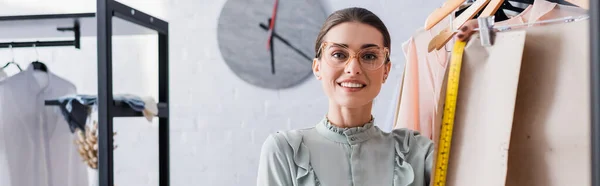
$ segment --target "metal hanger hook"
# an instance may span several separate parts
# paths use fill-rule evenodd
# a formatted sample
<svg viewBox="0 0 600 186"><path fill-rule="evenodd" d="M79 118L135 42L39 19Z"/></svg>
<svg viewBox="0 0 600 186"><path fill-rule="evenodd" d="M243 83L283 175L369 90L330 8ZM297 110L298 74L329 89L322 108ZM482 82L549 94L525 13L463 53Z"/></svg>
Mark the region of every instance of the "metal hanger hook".
<svg viewBox="0 0 600 186"><path fill-rule="evenodd" d="M12 45L13 44L9 44L9 48L11 53L12 61L10 62L14 62L15 61L14 56L14 51Z"/></svg>
<svg viewBox="0 0 600 186"><path fill-rule="evenodd" d="M35 48L36 56L36 61L39 61L39 54L37 49L36 44L33 44L34 50Z"/></svg>

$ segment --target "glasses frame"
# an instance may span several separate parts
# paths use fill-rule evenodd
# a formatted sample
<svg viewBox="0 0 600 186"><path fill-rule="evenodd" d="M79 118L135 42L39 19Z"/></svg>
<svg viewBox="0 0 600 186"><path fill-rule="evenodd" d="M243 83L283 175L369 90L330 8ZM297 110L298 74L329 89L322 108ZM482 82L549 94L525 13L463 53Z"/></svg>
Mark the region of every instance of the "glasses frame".
<svg viewBox="0 0 600 186"><path fill-rule="evenodd" d="M357 52L341 44L333 42L329 42L325 41L320 46L317 52L316 58L321 59L322 55L325 50L324 48L330 45L336 45L350 51L348 59L345 62L343 66L341 64L340 66L329 64L331 63L325 62L329 65L335 68L342 68L346 66L351 60L351 59L355 58L359 61L360 61L359 56L359 54L361 54L363 50L374 47L377 47L378 50L383 50L384 54L384 62L380 65L374 68L368 68L368 70L375 70L380 68L390 60L389 58L390 54L389 47L382 47L378 45L377 45L362 49ZM362 63L358 63L361 64L362 67Z"/></svg>

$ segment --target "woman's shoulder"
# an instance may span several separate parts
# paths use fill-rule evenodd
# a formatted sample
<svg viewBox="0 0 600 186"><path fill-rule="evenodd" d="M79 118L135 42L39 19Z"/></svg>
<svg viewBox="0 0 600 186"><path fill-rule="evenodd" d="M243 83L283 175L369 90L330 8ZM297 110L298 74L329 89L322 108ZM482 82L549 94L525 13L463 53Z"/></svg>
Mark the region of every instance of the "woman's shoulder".
<svg viewBox="0 0 600 186"><path fill-rule="evenodd" d="M397 146L401 152L407 153L411 151L429 151L433 149L433 141L427 137L420 134L420 132L414 130L403 128L397 128L399 129L394 129L390 132L391 138L395 141Z"/></svg>
<svg viewBox="0 0 600 186"><path fill-rule="evenodd" d="M279 153L280 154L293 154L295 150L299 148L303 139L303 133L304 133L314 128L315 127L310 128L296 129L279 131L269 134L266 139L263 143L262 148L263 153L275 154Z"/></svg>

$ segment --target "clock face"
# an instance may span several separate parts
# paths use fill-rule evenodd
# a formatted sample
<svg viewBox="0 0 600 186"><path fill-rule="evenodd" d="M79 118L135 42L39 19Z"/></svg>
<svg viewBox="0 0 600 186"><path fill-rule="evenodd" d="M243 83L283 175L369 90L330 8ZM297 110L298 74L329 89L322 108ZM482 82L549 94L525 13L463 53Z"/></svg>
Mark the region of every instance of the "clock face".
<svg viewBox="0 0 600 186"><path fill-rule="evenodd" d="M315 55L314 48L315 41L321 27L327 16L319 1L315 0L228 0L222 10L218 22L217 37L221 54L228 66L238 77L251 84L268 89L281 89L291 87L301 82L312 74L312 61ZM275 5L276 5L275 21L270 21ZM270 35L271 22L274 25Z"/></svg>

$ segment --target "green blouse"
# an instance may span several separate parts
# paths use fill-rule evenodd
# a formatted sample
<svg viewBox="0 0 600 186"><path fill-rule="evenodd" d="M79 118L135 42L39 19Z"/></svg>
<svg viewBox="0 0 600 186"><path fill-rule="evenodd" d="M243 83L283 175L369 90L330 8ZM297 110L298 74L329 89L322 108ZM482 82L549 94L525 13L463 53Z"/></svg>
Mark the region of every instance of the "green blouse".
<svg viewBox="0 0 600 186"><path fill-rule="evenodd" d="M420 135L418 132L406 129L396 129L389 133L381 131L372 121L361 127L347 128L339 128L329 123L327 119L323 119L316 126L304 129L284 131L269 135L262 147L258 169L257 186L393 186L424 186L429 185L433 155L433 144L430 139Z"/></svg>

